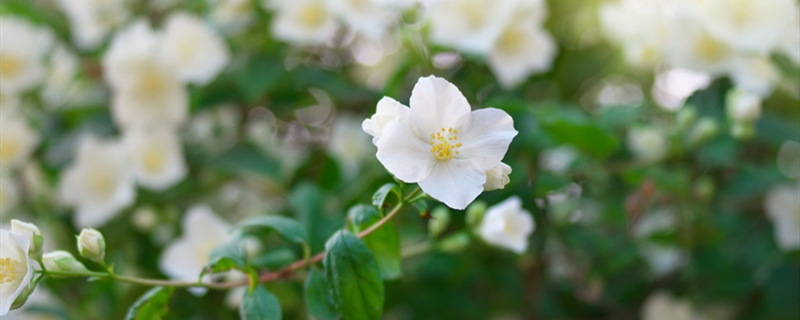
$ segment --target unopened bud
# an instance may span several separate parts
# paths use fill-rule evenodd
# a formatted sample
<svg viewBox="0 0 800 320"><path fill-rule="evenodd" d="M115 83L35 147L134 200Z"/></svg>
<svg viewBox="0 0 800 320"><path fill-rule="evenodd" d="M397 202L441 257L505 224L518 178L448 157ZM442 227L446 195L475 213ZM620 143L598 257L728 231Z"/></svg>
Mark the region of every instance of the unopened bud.
<svg viewBox="0 0 800 320"><path fill-rule="evenodd" d="M77 242L79 254L83 257L89 259L99 264L104 265L105 248L106 244L102 234L97 230L90 228L83 229L78 237L78 242Z"/></svg>
<svg viewBox="0 0 800 320"><path fill-rule="evenodd" d="M42 255L43 238L41 232L39 228L33 224L24 222L12 218L11 223L11 232L14 233L25 236L29 241L30 245L29 252L29 256L33 259L37 261L41 259Z"/></svg>
<svg viewBox="0 0 800 320"><path fill-rule="evenodd" d="M428 225L429 235L432 237L436 237L446 230L449 224L450 220L450 212L446 207L440 206L431 211L431 217L428 221Z"/></svg>
<svg viewBox="0 0 800 320"><path fill-rule="evenodd" d="M482 201L476 201L469 206L466 211L466 219L467 225L474 228L479 226L485 214L487 208L487 204Z"/></svg>
<svg viewBox="0 0 800 320"><path fill-rule="evenodd" d="M719 126L717 122L712 118L708 117L704 117L699 120L694 126L690 132L687 140L687 144L691 147L694 147L706 142L714 137L718 134L719 130Z"/></svg>
<svg viewBox="0 0 800 320"><path fill-rule="evenodd" d="M47 271L57 271L80 272L86 272L89 270L69 252L61 250L54 251L43 254L43 263Z"/></svg>
<svg viewBox="0 0 800 320"><path fill-rule="evenodd" d="M726 109L728 118L734 122L747 122L751 123L759 119L761 115L761 98L757 95L739 90L735 89L728 92L726 96Z"/></svg>
<svg viewBox="0 0 800 320"><path fill-rule="evenodd" d="M462 251L467 248L470 242L470 236L465 233L456 233L440 241L438 244L439 249L445 252L458 252Z"/></svg>

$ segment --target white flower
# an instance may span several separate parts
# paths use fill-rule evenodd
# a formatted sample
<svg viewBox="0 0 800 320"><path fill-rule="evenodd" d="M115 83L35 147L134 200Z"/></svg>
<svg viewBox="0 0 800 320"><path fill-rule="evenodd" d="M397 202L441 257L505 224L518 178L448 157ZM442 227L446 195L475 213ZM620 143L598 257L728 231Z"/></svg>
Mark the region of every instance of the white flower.
<svg viewBox="0 0 800 320"><path fill-rule="evenodd" d="M251 0L211 0L210 3L212 9L209 15L209 21L213 24L225 34L234 34L244 30L247 27L252 24L255 16L255 9Z"/></svg>
<svg viewBox="0 0 800 320"><path fill-rule="evenodd" d="M94 82L87 79L78 78L80 67L80 62L77 56L63 45L58 45L52 53L50 57L48 74L40 94L42 100L47 107L53 108L100 103L104 100L104 93L100 87Z"/></svg>
<svg viewBox="0 0 800 320"><path fill-rule="evenodd" d="M88 269L69 252L61 250L58 250L46 253L42 256L42 261L47 271L83 272L89 271Z"/></svg>
<svg viewBox="0 0 800 320"><path fill-rule="evenodd" d="M159 266L162 272L173 279L196 282L204 267L210 262L209 255L212 250L229 239L232 226L220 218L207 205L198 205L189 209L184 217L182 226L183 230L183 235L169 244L163 251L159 260ZM201 294L206 291L194 289L193 293ZM204 277L203 282L210 280L210 277Z"/></svg>
<svg viewBox="0 0 800 320"><path fill-rule="evenodd" d="M29 286L32 279L33 271L33 263L28 254L30 243L28 239L23 235L18 234L5 230L0 230L0 316L6 315L14 302Z"/></svg>
<svg viewBox="0 0 800 320"><path fill-rule="evenodd" d="M775 85L780 81L780 72L776 65L766 57L755 56L757 57L740 58L736 59L731 66L730 75L733 82L738 89L756 94L762 97L767 97L773 92Z"/></svg>
<svg viewBox="0 0 800 320"><path fill-rule="evenodd" d="M646 320L692 320L697 319L697 313L689 301L681 299L674 298L669 294L660 290L650 295L644 303L641 313L641 319Z"/></svg>
<svg viewBox="0 0 800 320"><path fill-rule="evenodd" d="M97 48L103 41L112 29L122 24L130 15L129 10L125 7L127 0L60 0L57 2L68 18L73 39L76 45L82 49L89 50Z"/></svg>
<svg viewBox="0 0 800 320"><path fill-rule="evenodd" d="M10 210L16 205L19 200L19 191L15 181L10 178L5 176L5 174L0 173L0 216L7 216L6 213Z"/></svg>
<svg viewBox="0 0 800 320"><path fill-rule="evenodd" d="M735 122L740 122L751 123L757 120L761 117L761 98L757 95L734 89L728 92L726 96L726 111L728 118Z"/></svg>
<svg viewBox="0 0 800 320"><path fill-rule="evenodd" d="M408 115L410 108L389 97L384 97L377 103L376 112L371 118L367 119L362 122L362 130L373 137L372 142L377 145L377 142L382 135L385 127L392 121Z"/></svg>
<svg viewBox="0 0 800 320"><path fill-rule="evenodd" d="M791 251L800 248L800 185L789 185L787 184L774 187L768 191L764 205L767 216L773 224L776 243L782 250Z"/></svg>
<svg viewBox="0 0 800 320"><path fill-rule="evenodd" d="M29 251L29 255L33 258L40 258L42 254L41 250L42 250L43 241L42 234L40 230L35 224L23 222L12 218L11 223L11 232L17 234L24 236L28 241L30 245Z"/></svg>
<svg viewBox="0 0 800 320"><path fill-rule="evenodd" d="M664 9L664 3L657 0L639 1L624 0L616 3L603 3L599 9L599 18L602 29L607 37L613 41L623 46L623 51L628 62L641 66L652 66L659 62L664 57L664 51L672 20L672 11Z"/></svg>
<svg viewBox="0 0 800 320"><path fill-rule="evenodd" d="M542 150L539 155L539 166L544 170L560 174L565 173L576 159L578 158L579 154L575 148L570 146L561 146Z"/></svg>
<svg viewBox="0 0 800 320"><path fill-rule="evenodd" d="M290 42L302 44L325 44L331 41L337 31L338 27L335 17L327 6L327 1L319 0L278 0L274 1L270 1L268 8L277 12L273 20L271 29L274 36L279 39Z"/></svg>
<svg viewBox="0 0 800 320"><path fill-rule="evenodd" d="M375 152L375 148L370 142L369 138L359 127L359 122L356 118L346 115L339 115L335 121L331 129L331 133L327 149L329 154L335 158L342 167L346 176L350 177L354 177L361 171L363 163Z"/></svg>
<svg viewBox="0 0 800 320"><path fill-rule="evenodd" d="M163 126L173 127L183 122L188 115L188 94L180 78L177 66L166 59L159 53L162 43L161 37L150 29L145 21L139 21L119 32L115 37L103 58L104 76L114 91L112 103L112 114L116 122L125 128Z"/></svg>
<svg viewBox="0 0 800 320"><path fill-rule="evenodd" d="M510 89L520 84L531 74L549 70L558 47L551 35L540 26L541 22L534 16L535 11L531 13L518 14L508 26L504 29L487 57L488 63L499 82L506 89Z"/></svg>
<svg viewBox="0 0 800 320"><path fill-rule="evenodd" d="M77 154L72 165L63 171L59 187L60 198L65 204L76 207L73 221L78 227L100 226L112 219L119 211L133 202L135 197L135 176L130 163L129 154L122 143L111 141L101 141L91 135L84 135L79 143Z"/></svg>
<svg viewBox="0 0 800 320"><path fill-rule="evenodd" d="M794 20L791 27L785 29L783 37L779 44L778 51L787 56L796 66L800 66L800 33L795 31L800 27L800 7L796 7L794 11Z"/></svg>
<svg viewBox="0 0 800 320"><path fill-rule="evenodd" d="M483 186L485 191L495 190L502 189L510 182L509 175L512 171L511 167L504 163L501 162L492 168L486 171L486 181Z"/></svg>
<svg viewBox="0 0 800 320"><path fill-rule="evenodd" d="M171 187L186 177L187 171L179 137L172 129L158 128L157 129L143 130L136 129L125 131L124 142L130 154L137 180L141 185L149 189L159 191Z"/></svg>
<svg viewBox="0 0 800 320"><path fill-rule="evenodd" d="M0 19L0 90L5 94L13 94L22 93L38 85L44 80L45 70L42 59L48 47L50 38L48 34L24 20L3 15Z"/></svg>
<svg viewBox="0 0 800 320"><path fill-rule="evenodd" d="M102 233L92 228L84 228L82 230L77 238L77 247L81 256L96 262L100 264L104 264L104 260L106 248L106 244Z"/></svg>
<svg viewBox="0 0 800 320"><path fill-rule="evenodd" d="M708 0L703 2L702 15L701 19L705 24L709 32L719 39L742 51L768 53L777 47L787 29L798 27L793 24L794 13L797 9L795 0L765 0L761 1L743 0Z"/></svg>
<svg viewBox="0 0 800 320"><path fill-rule="evenodd" d="M675 213L669 209L660 209L643 214L641 218L636 224L633 229L633 236L640 241L639 253L647 262L653 272L657 277L668 273L683 265L686 260L686 252L680 248L673 245L651 241L648 237L661 232L669 232L675 230L677 223Z"/></svg>
<svg viewBox="0 0 800 320"><path fill-rule="evenodd" d="M713 36L696 18L689 18L684 20L680 20L672 23L667 47L665 51L668 60L674 67L691 69L697 71L707 72L713 75L720 75L729 71L736 57L736 51L726 43Z"/></svg>
<svg viewBox="0 0 800 320"><path fill-rule="evenodd" d="M488 108L471 112L469 103L454 85L443 79L431 76L419 79L412 92L408 115L390 122L383 128L381 136L377 142L377 157L386 169L402 181L419 184L423 191L452 208L462 210L480 194L487 179L486 172L499 164L517 132L513 127L513 119L503 110Z"/></svg>
<svg viewBox="0 0 800 320"><path fill-rule="evenodd" d="M35 149L39 141L39 135L31 129L23 117L13 110L2 110L0 113L0 171L6 171L20 166L25 163Z"/></svg>
<svg viewBox="0 0 800 320"><path fill-rule="evenodd" d="M427 14L427 19L431 25L431 40L436 43L470 53L485 54L489 52L508 22L512 18L518 2L514 0L439 0L430 2Z"/></svg>
<svg viewBox="0 0 800 320"><path fill-rule="evenodd" d="M215 78L229 62L229 51L225 42L217 33L202 21L195 17L186 13L178 12L169 16L165 22L163 44L162 48L166 59L177 66L181 79L187 82L205 85Z"/></svg>
<svg viewBox="0 0 800 320"><path fill-rule="evenodd" d="M506 200L487 209L487 211L479 227L479 234L489 244L510 250L518 254L522 254L527 248L529 235L534 231L535 225L531 213L522 208L520 198L513 196Z"/></svg>
<svg viewBox="0 0 800 320"><path fill-rule="evenodd" d="M339 17L351 28L358 33L370 38L376 39L386 34L388 28L399 20L399 12L380 3L380 0L328 0L326 2L332 12Z"/></svg>
<svg viewBox="0 0 800 320"><path fill-rule="evenodd" d="M635 156L645 162L656 162L661 160L667 155L668 149L668 142L667 138L662 130L654 127L645 127L643 128L632 129L628 132L627 141L628 147Z"/></svg>
<svg viewBox="0 0 800 320"><path fill-rule="evenodd" d="M789 178L796 179L800 178L800 142L788 140L781 144L776 160L779 171L785 176Z"/></svg>

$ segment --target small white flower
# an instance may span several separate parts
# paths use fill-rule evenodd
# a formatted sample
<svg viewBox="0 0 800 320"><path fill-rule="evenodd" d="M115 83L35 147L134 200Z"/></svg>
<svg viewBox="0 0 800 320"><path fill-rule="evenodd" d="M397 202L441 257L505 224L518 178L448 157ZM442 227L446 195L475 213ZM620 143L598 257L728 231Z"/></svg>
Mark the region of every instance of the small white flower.
<svg viewBox="0 0 800 320"><path fill-rule="evenodd" d="M462 210L482 192L487 179L486 172L499 164L517 132L513 127L513 119L504 111L492 108L470 111L470 105L457 87L443 79L431 76L419 79L412 92L408 115L390 122L383 128L381 136L377 142L377 157L386 169L402 181L419 184L423 191L452 208Z"/></svg>
<svg viewBox="0 0 800 320"><path fill-rule="evenodd" d="M484 191L488 191L493 190L502 189L510 182L509 175L512 171L511 167L504 163L501 162L492 168L486 171L486 176L487 178L484 184Z"/></svg>
<svg viewBox="0 0 800 320"><path fill-rule="evenodd" d="M0 216L6 216L7 212L16 206L16 205L19 200L19 191L17 185L14 180L2 174L0 177Z"/></svg>
<svg viewBox="0 0 800 320"><path fill-rule="evenodd" d="M111 31L114 28L119 26L127 20L130 15L129 11L126 7L127 0L58 0L59 7L63 10L69 21L73 40L77 46L82 49L89 50L97 48Z"/></svg>
<svg viewBox="0 0 800 320"><path fill-rule="evenodd" d="M408 115L410 108L389 97L383 97L378 103L376 109L376 113L370 118L363 121L362 126L362 130L373 137L372 142L377 145L378 139L382 136L384 128L392 121Z"/></svg>
<svg viewBox="0 0 800 320"><path fill-rule="evenodd" d="M778 51L788 57L796 66L800 66L800 33L795 31L800 27L800 7L796 7L794 11L794 20L791 27L787 28L783 33L784 34L779 44Z"/></svg>
<svg viewBox="0 0 800 320"><path fill-rule="evenodd" d="M517 7L517 0L439 0L430 2L427 14L427 19L431 25L431 40L436 43L454 48L461 51L480 54L485 54L489 52L500 35L508 22L513 16L514 11Z"/></svg>
<svg viewBox="0 0 800 320"><path fill-rule="evenodd" d="M794 0L775 0L763 1L741 0L708 0L703 2L700 20L704 22L711 34L739 50L750 52L768 53L775 49L782 38L785 30L792 28L796 29L797 25L793 25L794 12L798 9Z"/></svg>
<svg viewBox="0 0 800 320"><path fill-rule="evenodd" d="M669 209L662 209L644 213L633 229L633 234L635 238L641 241L639 252L642 257L646 260L652 271L657 277L668 273L685 264L687 253L678 247L662 243L655 242L648 239L651 236L660 232L669 232L675 230L677 223L675 213Z"/></svg>
<svg viewBox="0 0 800 320"><path fill-rule="evenodd" d="M344 172L347 177L354 177L361 171L363 163L375 152L375 148L370 142L369 138L359 127L359 121L354 117L346 115L339 115L333 124L327 150L329 154L335 158L342 167Z"/></svg>
<svg viewBox="0 0 800 320"><path fill-rule="evenodd" d="M656 162L661 160L667 155L668 149L668 141L665 133L660 129L653 127L645 127L641 128L632 129L628 132L627 141L628 147L635 156L645 162Z"/></svg>
<svg viewBox="0 0 800 320"><path fill-rule="evenodd" d="M29 286L31 282L33 274L33 263L28 254L30 243L28 239L23 235L18 234L5 230L0 230L0 316L6 315L14 302Z"/></svg>
<svg viewBox="0 0 800 320"><path fill-rule="evenodd" d="M2 110L0 113L0 171L7 171L11 169L16 168L25 163L35 149L39 142L39 137L37 133L30 128L25 119L14 110Z"/></svg>
<svg viewBox="0 0 800 320"><path fill-rule="evenodd" d="M62 173L59 190L61 200L66 204L75 207L74 222L78 227L100 226L112 219L119 211L133 202L135 197L135 176L130 163L129 154L122 143L111 141L101 141L91 135L84 135L79 143L77 154L73 163Z"/></svg>
<svg viewBox="0 0 800 320"><path fill-rule="evenodd" d="M77 247L81 256L96 262L100 264L104 264L104 260L106 248L106 244L102 233L92 228L84 228L82 230L77 238Z"/></svg>
<svg viewBox="0 0 800 320"><path fill-rule="evenodd" d="M163 251L159 260L159 266L162 272L173 279L187 281L196 281L206 265L210 262L209 255L213 249L222 244L229 239L232 226L220 218L207 205L198 205L189 209L184 216L182 227L183 235L169 244ZM193 293L201 294L206 291L194 289ZM206 275L202 281L211 280Z"/></svg>
<svg viewBox="0 0 800 320"><path fill-rule="evenodd" d="M41 257L42 253L43 238L40 230L35 224L23 222L12 218L11 223L11 232L17 234L24 236L28 241L30 245L29 251L29 255L33 258L37 259Z"/></svg>
<svg viewBox="0 0 800 320"><path fill-rule="evenodd" d="M370 38L376 39L386 34L388 28L399 20L399 12L382 4L380 0L328 0L327 3L331 11L343 20L345 24L358 33Z"/></svg>
<svg viewBox="0 0 800 320"><path fill-rule="evenodd" d="M757 57L742 58L736 59L733 63L730 72L730 76L733 82L738 89L756 94L762 97L768 97L773 91L776 85L780 80L780 72L776 65L766 57Z"/></svg>
<svg viewBox="0 0 800 320"><path fill-rule="evenodd" d="M48 34L26 21L16 18L3 15L0 19L0 90L5 94L15 94L22 93L40 84L45 79L45 70L42 58L48 48L50 39Z"/></svg>
<svg viewBox="0 0 800 320"><path fill-rule="evenodd" d="M633 65L650 67L655 65L664 58L664 51L672 21L672 11L664 9L664 3L657 0L639 1L624 1L604 3L599 7L599 20L602 30L609 39L621 45L626 58Z"/></svg>
<svg viewBox="0 0 800 320"><path fill-rule="evenodd" d="M61 250L58 250L46 253L42 256L42 261L47 271L83 272L87 272L89 270L69 252Z"/></svg>
<svg viewBox="0 0 800 320"><path fill-rule="evenodd" d="M787 184L774 187L768 191L764 205L767 216L773 224L776 243L782 250L789 251L800 249L800 184L791 185Z"/></svg>
<svg viewBox="0 0 800 320"><path fill-rule="evenodd" d="M177 66L161 56L162 37L154 32L145 21L138 21L116 35L103 58L104 76L114 91L112 103L112 114L116 122L125 128L162 126L173 127L183 122L188 115L188 94L180 78Z"/></svg>
<svg viewBox="0 0 800 320"><path fill-rule="evenodd" d="M530 213L522 207L521 201L517 196L512 196L506 200L489 208L488 208L479 228L479 234L489 244L510 250L519 254L524 253L528 245L528 239L535 228L535 224Z"/></svg>
<svg viewBox="0 0 800 320"><path fill-rule="evenodd" d="M255 9L252 0L212 0L208 2L212 8L209 14L209 21L225 34L234 34L238 33L251 25L255 17Z"/></svg>
<svg viewBox="0 0 800 320"><path fill-rule="evenodd" d="M162 49L166 59L177 66L181 79L187 82L205 85L215 78L228 63L230 54L225 42L218 34L201 20L186 13L178 12L171 15L166 19Z"/></svg>
<svg viewBox="0 0 800 320"><path fill-rule="evenodd" d="M691 320L696 319L697 313L689 301L682 299L676 299L666 292L660 291L650 295L644 303L641 313L641 318L644 320Z"/></svg>
<svg viewBox="0 0 800 320"><path fill-rule="evenodd" d="M125 132L124 141L132 160L137 180L141 185L149 189L159 191L171 187L183 179L187 172L180 141L178 135L171 129L160 128L156 129L144 130L133 129Z"/></svg>
<svg viewBox="0 0 800 320"><path fill-rule="evenodd" d="M40 93L41 99L46 106L53 109L61 107L66 107L78 105L83 105L102 102L104 93L100 87L94 82L90 80L78 78L80 67L80 62L77 56L63 45L58 45L50 56L49 67L48 74L43 87Z"/></svg>
<svg viewBox="0 0 800 320"><path fill-rule="evenodd" d="M666 57L673 67L691 69L697 71L707 72L713 75L720 75L729 71L736 57L736 51L726 43L713 36L698 20L699 19L691 19L675 21L671 26L670 34L667 46L665 50Z"/></svg>
<svg viewBox="0 0 800 320"><path fill-rule="evenodd" d="M565 173L573 163L577 159L579 155L578 151L574 147L568 146L561 146L542 150L539 155L539 166L544 170L560 174Z"/></svg>
<svg viewBox="0 0 800 320"><path fill-rule="evenodd" d="M499 82L506 89L510 89L522 83L529 75L549 70L557 50L556 43L550 34L540 26L541 22L535 17L534 13L518 14L515 18L501 33L488 56L488 63Z"/></svg>
<svg viewBox="0 0 800 320"><path fill-rule="evenodd" d="M729 119L735 122L740 122L751 123L757 120L761 117L761 98L757 95L734 89L729 92L726 96L726 112Z"/></svg>
<svg viewBox="0 0 800 320"><path fill-rule="evenodd" d="M275 37L281 40L301 44L325 44L331 41L338 29L338 24L334 15L328 7L327 1L319 0L279 0L270 2L268 9L274 10L276 14L272 23L272 32Z"/></svg>

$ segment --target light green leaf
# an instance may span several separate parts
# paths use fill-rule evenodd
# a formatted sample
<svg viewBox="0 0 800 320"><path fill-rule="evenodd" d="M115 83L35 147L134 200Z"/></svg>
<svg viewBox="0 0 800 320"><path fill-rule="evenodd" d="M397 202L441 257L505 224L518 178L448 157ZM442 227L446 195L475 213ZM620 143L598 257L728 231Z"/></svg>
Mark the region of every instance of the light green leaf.
<svg viewBox="0 0 800 320"><path fill-rule="evenodd" d="M398 233L394 225L390 222L381 227L362 239L365 245L371 250L380 270L383 279L393 279L398 278L401 274L401 263L399 237ZM358 233L367 229L381 219L382 215L372 206L362 204L352 207L348 212L348 219L353 232Z"/></svg>
<svg viewBox="0 0 800 320"><path fill-rule="evenodd" d="M149 290L137 300L129 309L125 319L128 320L159 320L167 313L169 302L174 292L174 287L162 287L158 286Z"/></svg>
<svg viewBox="0 0 800 320"><path fill-rule="evenodd" d="M334 299L337 309L341 314L343 319L380 319L383 310L384 296L384 287L378 266L371 252L362 241L349 231L339 231L330 238L325 246L327 251L323 261L327 282L332 286Z"/></svg>
<svg viewBox="0 0 800 320"><path fill-rule="evenodd" d="M303 226L295 220L282 216L271 215L267 216L259 216L248 219L238 224L238 228L248 229L265 228L273 230L282 236L286 240L300 244L308 243L308 234Z"/></svg>
<svg viewBox="0 0 800 320"><path fill-rule="evenodd" d="M394 193L399 199L403 197L397 185L393 183L387 183L378 189L373 195L372 199L372 203L375 207L380 209L382 212L386 199L390 193Z"/></svg>
<svg viewBox="0 0 800 320"><path fill-rule="evenodd" d="M282 319L282 311L277 297L268 291L261 285L257 285L252 292L245 292L240 309L240 318L243 320L263 320Z"/></svg>

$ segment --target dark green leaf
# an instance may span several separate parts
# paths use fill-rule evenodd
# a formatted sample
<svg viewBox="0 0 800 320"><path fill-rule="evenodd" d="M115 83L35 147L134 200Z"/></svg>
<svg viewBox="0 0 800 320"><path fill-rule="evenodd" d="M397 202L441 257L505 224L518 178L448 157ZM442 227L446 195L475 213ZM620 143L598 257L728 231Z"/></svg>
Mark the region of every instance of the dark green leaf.
<svg viewBox="0 0 800 320"><path fill-rule="evenodd" d="M337 309L344 319L380 319L383 310L384 296L384 287L378 266L372 254L365 244L353 234L348 231L339 231L330 238L325 246L327 251L323 262L325 269L327 283L332 286L334 299Z"/></svg>
<svg viewBox="0 0 800 320"><path fill-rule="evenodd" d="M301 183L292 191L289 197L289 201L299 220L304 224L308 234L309 243L312 252L318 252L323 250L327 238L335 232L342 223L342 218L326 214L323 205L324 195L318 186L310 183Z"/></svg>
<svg viewBox="0 0 800 320"><path fill-rule="evenodd" d="M209 271L213 273L224 272L233 269L238 269L240 270L244 268L247 255L245 245L245 239L243 235L240 234L233 237L229 240L221 245L213 249L209 255L209 263L203 273Z"/></svg>
<svg viewBox="0 0 800 320"><path fill-rule="evenodd" d="M364 243L372 252L380 270L383 279L391 279L398 278L401 274L401 264L399 235L394 225L390 222L361 239ZM352 207L348 212L348 218L352 230L357 233L367 229L381 219L382 215L372 206L362 204Z"/></svg>
<svg viewBox="0 0 800 320"><path fill-rule="evenodd" d="M240 145L211 160L207 166L218 170L235 173L247 172L254 173L274 178L280 178L280 167L277 161L267 157L250 144L246 143Z"/></svg>
<svg viewBox="0 0 800 320"><path fill-rule="evenodd" d="M377 208L383 210L383 206L389 194L393 193L400 199L402 195L397 185L392 183L387 183L378 189L373 195L372 200L372 204Z"/></svg>
<svg viewBox="0 0 800 320"><path fill-rule="evenodd" d="M310 313L316 317L325 320L330 320L338 318L331 295L331 289L328 285L322 272L315 268L313 268L309 273L306 280L304 289L305 293L306 303Z"/></svg>
<svg viewBox="0 0 800 320"><path fill-rule="evenodd" d="M129 309L125 319L128 320L156 320L161 319L167 313L169 302L174 292L174 287L154 287L141 296Z"/></svg>
<svg viewBox="0 0 800 320"><path fill-rule="evenodd" d="M257 285L252 292L245 292L240 309L240 316L242 320L263 320L282 319L282 314L281 307L277 298L277 297L268 291L261 285Z"/></svg>
<svg viewBox="0 0 800 320"><path fill-rule="evenodd" d="M250 102L257 101L280 82L284 70L283 59L279 57L261 56L256 56L249 59L249 63L244 65L236 74L236 82L245 99Z"/></svg>
<svg viewBox="0 0 800 320"><path fill-rule="evenodd" d="M274 215L267 216L259 216L251 218L239 223L238 227L245 229L265 228L273 230L280 234L285 239L300 244L308 243L308 234L302 225L298 222L292 219L286 217Z"/></svg>

